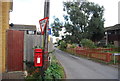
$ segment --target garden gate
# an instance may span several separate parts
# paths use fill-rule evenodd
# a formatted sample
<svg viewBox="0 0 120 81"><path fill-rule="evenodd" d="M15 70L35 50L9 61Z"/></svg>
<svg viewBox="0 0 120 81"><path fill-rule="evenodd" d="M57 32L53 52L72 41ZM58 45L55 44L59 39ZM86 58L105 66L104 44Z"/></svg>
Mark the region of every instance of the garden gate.
<svg viewBox="0 0 120 81"><path fill-rule="evenodd" d="M7 42L6 40L7 44L7 48L6 63L7 71L22 71L23 69L23 60L24 46L24 31L9 30L7 30Z"/></svg>

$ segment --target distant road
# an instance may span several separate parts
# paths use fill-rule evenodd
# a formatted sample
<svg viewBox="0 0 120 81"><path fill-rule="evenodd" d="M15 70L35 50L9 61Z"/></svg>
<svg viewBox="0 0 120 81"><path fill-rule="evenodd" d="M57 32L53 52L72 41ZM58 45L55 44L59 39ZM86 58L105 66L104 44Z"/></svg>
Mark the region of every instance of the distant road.
<svg viewBox="0 0 120 81"><path fill-rule="evenodd" d="M76 56L74 56L64 52L57 49L56 48L55 55L62 65L64 67L66 74L67 79L118 79L118 69L113 67L98 63L82 58L80 58Z"/></svg>

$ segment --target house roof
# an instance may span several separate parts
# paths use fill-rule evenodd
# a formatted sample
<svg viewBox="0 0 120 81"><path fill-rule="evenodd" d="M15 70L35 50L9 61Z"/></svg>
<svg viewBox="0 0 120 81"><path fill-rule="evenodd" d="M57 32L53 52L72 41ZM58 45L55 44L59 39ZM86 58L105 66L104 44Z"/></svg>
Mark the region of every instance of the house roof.
<svg viewBox="0 0 120 81"><path fill-rule="evenodd" d="M36 30L36 25L29 25L17 24L12 25L14 26L10 26L10 29L17 30Z"/></svg>
<svg viewBox="0 0 120 81"><path fill-rule="evenodd" d="M120 29L120 24L115 24L117 25L107 27L106 26L105 31L113 30L117 30Z"/></svg>

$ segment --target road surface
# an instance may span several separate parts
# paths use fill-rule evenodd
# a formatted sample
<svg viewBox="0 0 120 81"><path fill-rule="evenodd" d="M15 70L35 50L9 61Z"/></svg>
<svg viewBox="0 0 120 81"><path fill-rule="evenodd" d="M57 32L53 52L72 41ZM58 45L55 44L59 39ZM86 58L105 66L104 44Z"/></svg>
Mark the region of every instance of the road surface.
<svg viewBox="0 0 120 81"><path fill-rule="evenodd" d="M66 74L66 78L69 79L118 79L118 69L111 66L106 65L94 62L93 61L82 58L76 57L78 56L71 55L65 52L61 51L57 49L56 49L55 53L54 53L56 57L60 62L64 68Z"/></svg>

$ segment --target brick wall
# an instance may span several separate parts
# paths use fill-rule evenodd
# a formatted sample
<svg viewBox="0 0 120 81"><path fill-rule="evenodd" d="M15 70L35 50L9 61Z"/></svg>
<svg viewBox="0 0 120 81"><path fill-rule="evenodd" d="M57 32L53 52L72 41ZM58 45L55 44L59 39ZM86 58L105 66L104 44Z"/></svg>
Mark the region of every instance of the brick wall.
<svg viewBox="0 0 120 81"><path fill-rule="evenodd" d="M0 32L0 74L2 71L2 57L1 59L2 55L2 32ZM2 4L1 0L0 1L0 31L2 31Z"/></svg>
<svg viewBox="0 0 120 81"><path fill-rule="evenodd" d="M2 66L1 65L0 68L2 67L2 73L3 72L5 72L6 66L5 68L6 64L5 61L6 63L6 58L5 60L6 56L6 30L9 29L9 16L10 4L11 6L10 2L0 2L2 7L0 7L1 9L0 13L1 12L2 13L2 17L1 20L3 21L0 21L1 24L0 25L2 28L1 29L2 33L0 35L2 34L2 40L1 38L2 42L0 42L0 52L2 50L2 52L0 54L0 61L2 58ZM0 71L1 73L1 69ZM2 48L3 49L1 49L1 48Z"/></svg>

